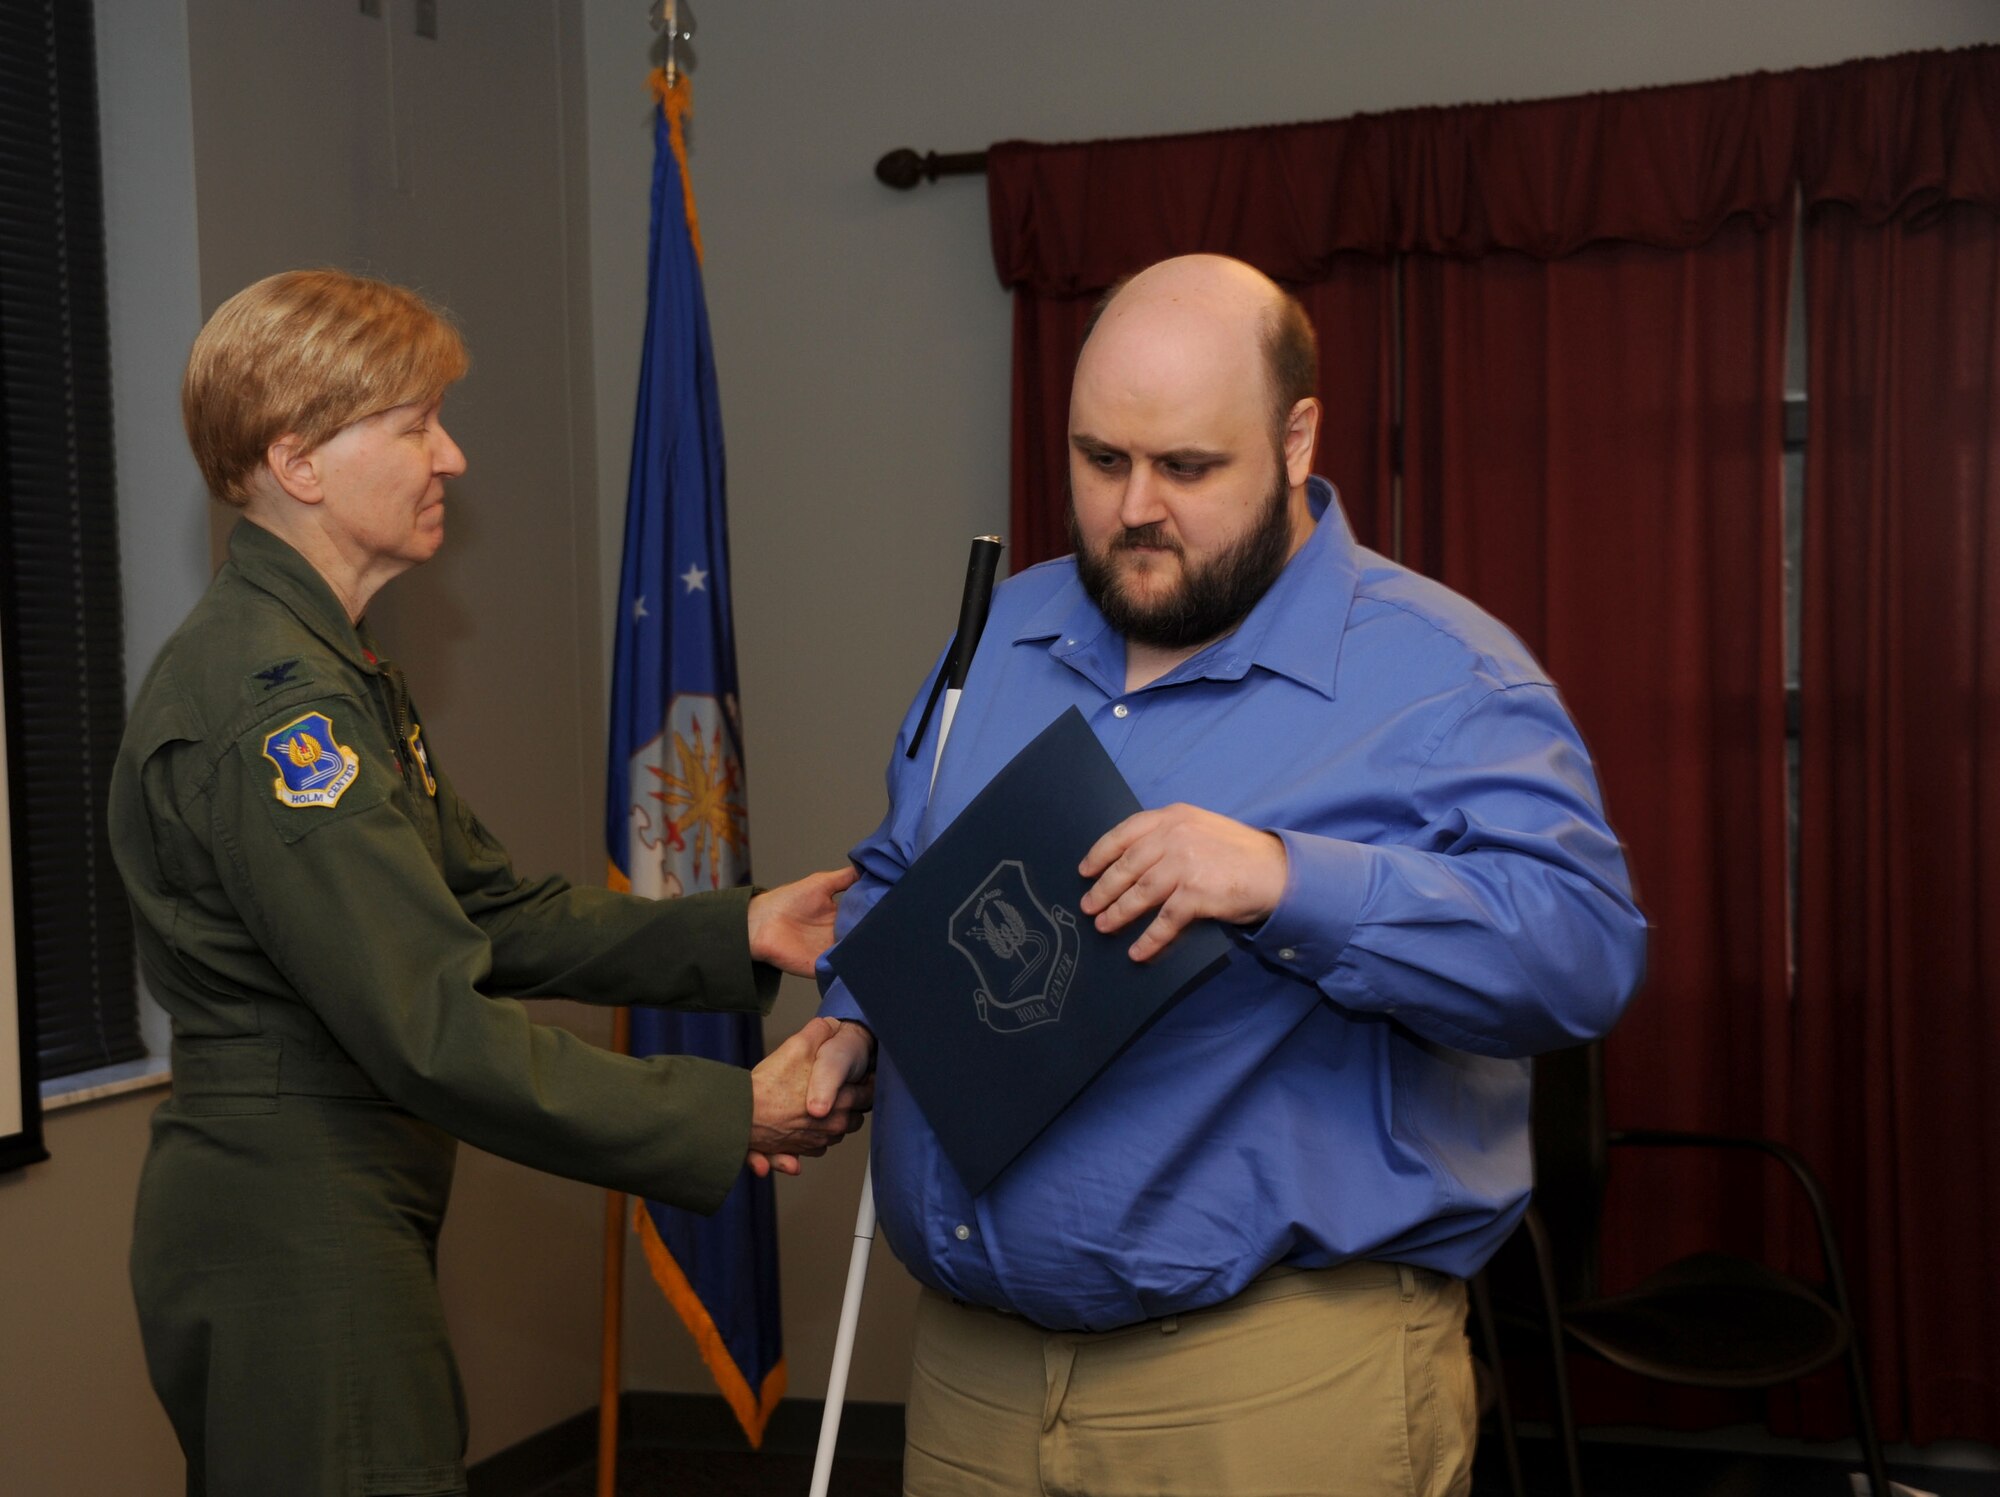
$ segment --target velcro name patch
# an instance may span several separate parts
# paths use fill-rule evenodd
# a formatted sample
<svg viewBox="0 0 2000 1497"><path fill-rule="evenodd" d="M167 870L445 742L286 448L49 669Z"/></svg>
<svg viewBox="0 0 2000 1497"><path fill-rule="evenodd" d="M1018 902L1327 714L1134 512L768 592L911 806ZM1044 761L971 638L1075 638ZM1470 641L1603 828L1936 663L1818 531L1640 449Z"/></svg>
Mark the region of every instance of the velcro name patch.
<svg viewBox="0 0 2000 1497"><path fill-rule="evenodd" d="M426 748L423 741L421 724L412 725L407 740L407 747L414 763L419 770L429 795L435 799L437 792L437 784L430 767Z"/></svg>

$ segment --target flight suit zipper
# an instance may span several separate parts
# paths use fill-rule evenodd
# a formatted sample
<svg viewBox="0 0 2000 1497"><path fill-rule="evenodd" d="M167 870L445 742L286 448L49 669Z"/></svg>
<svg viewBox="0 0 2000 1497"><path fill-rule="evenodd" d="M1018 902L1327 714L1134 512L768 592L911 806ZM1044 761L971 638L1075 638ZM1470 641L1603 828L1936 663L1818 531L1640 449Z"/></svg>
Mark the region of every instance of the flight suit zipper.
<svg viewBox="0 0 2000 1497"><path fill-rule="evenodd" d="M393 752L399 776L408 788L411 781L409 759L410 750L408 740L409 730L407 696L399 670L389 662L369 651L368 659L378 670L377 682L381 692L386 694L386 704L378 697L378 706L384 707L388 720Z"/></svg>
<svg viewBox="0 0 2000 1497"><path fill-rule="evenodd" d="M427 766L418 762L418 747L412 741L418 730L405 678L397 666L365 646L368 663L376 668L376 707L387 718L398 774L413 803L412 821L433 857L442 860L441 825L436 814L436 787ZM428 813L419 808L430 807Z"/></svg>
<svg viewBox="0 0 2000 1497"><path fill-rule="evenodd" d="M394 729L398 764L407 784L411 780L409 759L411 755L410 735L412 727L410 716L407 689L400 670L384 661L384 667L391 689L391 712Z"/></svg>

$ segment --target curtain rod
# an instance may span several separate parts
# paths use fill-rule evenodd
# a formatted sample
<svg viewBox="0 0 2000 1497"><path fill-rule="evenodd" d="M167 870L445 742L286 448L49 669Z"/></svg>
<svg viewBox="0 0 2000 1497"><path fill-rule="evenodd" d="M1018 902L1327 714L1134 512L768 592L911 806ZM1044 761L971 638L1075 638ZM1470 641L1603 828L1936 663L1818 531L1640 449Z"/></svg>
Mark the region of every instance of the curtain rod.
<svg viewBox="0 0 2000 1497"><path fill-rule="evenodd" d="M983 151L949 154L942 154L932 151L920 156L913 149L901 148L883 155L876 164L875 174L882 183L900 190L910 190L921 178L935 182L940 176L984 174L987 164L987 153Z"/></svg>

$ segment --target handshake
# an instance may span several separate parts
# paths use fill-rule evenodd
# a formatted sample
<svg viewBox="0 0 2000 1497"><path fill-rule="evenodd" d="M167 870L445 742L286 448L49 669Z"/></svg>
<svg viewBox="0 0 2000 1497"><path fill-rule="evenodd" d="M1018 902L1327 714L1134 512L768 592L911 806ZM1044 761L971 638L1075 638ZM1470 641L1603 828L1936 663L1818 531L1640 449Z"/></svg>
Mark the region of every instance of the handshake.
<svg viewBox="0 0 2000 1497"><path fill-rule="evenodd" d="M760 1179L774 1171L797 1176L803 1157L817 1157L859 1127L873 1100L874 1039L866 1026L829 1017L814 1017L751 1071L753 1105L747 1160ZM817 957L832 943L838 896L855 881L856 870L849 868L815 874L757 895L750 903L748 919L751 956L794 975L811 977Z"/></svg>
<svg viewBox="0 0 2000 1497"><path fill-rule="evenodd" d="M753 1103L748 1164L759 1178L772 1172L798 1175L802 1156L817 1157L860 1125L873 1100L874 1041L867 1027L823 1016L811 1019L751 1071Z"/></svg>

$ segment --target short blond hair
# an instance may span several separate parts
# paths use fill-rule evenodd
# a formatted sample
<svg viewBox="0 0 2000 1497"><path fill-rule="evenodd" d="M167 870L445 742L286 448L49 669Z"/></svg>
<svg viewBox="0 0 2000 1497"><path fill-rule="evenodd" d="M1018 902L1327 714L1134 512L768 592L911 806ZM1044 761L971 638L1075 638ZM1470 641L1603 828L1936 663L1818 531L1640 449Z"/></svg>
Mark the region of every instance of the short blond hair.
<svg viewBox="0 0 2000 1497"><path fill-rule="evenodd" d="M249 500L252 480L273 441L290 432L308 452L356 421L402 404L430 404L467 371L469 360L460 335L445 313L408 288L331 269L289 271L265 278L229 298L208 321L193 343L182 385L183 420L193 454L213 495L238 506Z"/></svg>

